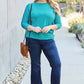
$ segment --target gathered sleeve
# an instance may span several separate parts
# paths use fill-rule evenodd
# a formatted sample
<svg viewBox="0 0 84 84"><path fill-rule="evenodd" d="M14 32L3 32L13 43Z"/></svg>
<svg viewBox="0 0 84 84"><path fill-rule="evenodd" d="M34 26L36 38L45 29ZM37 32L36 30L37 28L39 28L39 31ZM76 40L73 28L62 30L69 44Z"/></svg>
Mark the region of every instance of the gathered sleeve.
<svg viewBox="0 0 84 84"><path fill-rule="evenodd" d="M55 12L55 17L54 24L58 25L57 26L57 29L56 30L60 29L62 27L61 16L56 13Z"/></svg>
<svg viewBox="0 0 84 84"><path fill-rule="evenodd" d="M21 22L22 29L23 27L26 31L27 29L27 27L31 24L28 23L29 15L29 3L28 3L25 8Z"/></svg>

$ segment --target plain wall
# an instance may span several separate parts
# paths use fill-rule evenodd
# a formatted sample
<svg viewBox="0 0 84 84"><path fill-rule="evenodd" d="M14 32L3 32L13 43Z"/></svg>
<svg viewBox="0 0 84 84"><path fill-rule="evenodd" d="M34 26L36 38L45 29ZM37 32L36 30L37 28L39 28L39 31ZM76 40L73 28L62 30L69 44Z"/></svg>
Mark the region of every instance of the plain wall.
<svg viewBox="0 0 84 84"><path fill-rule="evenodd" d="M29 4L27 3L34 1L32 0L0 0L0 68L1 66L0 71L0 84L2 83L2 82L9 73L14 70L15 67L20 60L22 56L20 52L20 42L23 41L24 37L25 29L24 30L21 26L21 21L23 14L26 4Z"/></svg>

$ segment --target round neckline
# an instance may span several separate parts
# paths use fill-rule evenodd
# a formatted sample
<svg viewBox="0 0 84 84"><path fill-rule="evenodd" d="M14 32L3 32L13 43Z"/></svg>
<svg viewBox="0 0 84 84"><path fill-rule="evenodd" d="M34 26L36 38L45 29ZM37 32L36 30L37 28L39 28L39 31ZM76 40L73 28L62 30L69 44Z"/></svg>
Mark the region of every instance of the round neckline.
<svg viewBox="0 0 84 84"><path fill-rule="evenodd" d="M47 3L42 3L34 2L34 3L43 5L44 4L49 4L46 2Z"/></svg>

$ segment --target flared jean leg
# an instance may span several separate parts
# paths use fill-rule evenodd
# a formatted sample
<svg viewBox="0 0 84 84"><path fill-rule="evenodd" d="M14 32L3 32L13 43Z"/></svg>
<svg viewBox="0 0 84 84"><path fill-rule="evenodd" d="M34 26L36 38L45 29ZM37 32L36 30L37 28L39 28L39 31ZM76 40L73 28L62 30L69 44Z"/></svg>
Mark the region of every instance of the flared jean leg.
<svg viewBox="0 0 84 84"><path fill-rule="evenodd" d="M50 40L45 42L44 42L42 46L43 51L49 62L52 69L51 70L51 84L60 84L61 70L61 63L58 51L54 40Z"/></svg>
<svg viewBox="0 0 84 84"><path fill-rule="evenodd" d="M60 84L61 70L61 63L58 51L54 40L53 39L49 40L40 40L30 39L29 46L31 49L30 51L29 49L31 60L31 84L42 84L41 76L41 72L40 61L41 49L42 49L45 55L49 62L52 69L51 72L51 84Z"/></svg>
<svg viewBox="0 0 84 84"><path fill-rule="evenodd" d="M40 45L39 45L37 40L31 39L30 39L28 44L31 50L29 50L31 61L31 84L42 84L41 75L41 70L40 63L41 65L40 61L41 53L41 49Z"/></svg>

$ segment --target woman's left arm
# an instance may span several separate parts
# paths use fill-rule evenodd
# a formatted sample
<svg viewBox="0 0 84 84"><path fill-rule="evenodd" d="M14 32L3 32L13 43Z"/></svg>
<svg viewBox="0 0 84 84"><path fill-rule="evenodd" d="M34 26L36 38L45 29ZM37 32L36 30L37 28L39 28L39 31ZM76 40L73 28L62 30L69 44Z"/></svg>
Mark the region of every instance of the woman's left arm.
<svg viewBox="0 0 84 84"><path fill-rule="evenodd" d="M46 33L50 30L57 30L61 28L62 26L61 20L61 16L60 15L56 15L54 22L54 24L52 25L47 26L42 29L41 31L44 33Z"/></svg>
<svg viewBox="0 0 84 84"><path fill-rule="evenodd" d="M52 25L50 25L50 29L55 30L57 30L61 28L62 27L61 16L57 14L55 16L54 24Z"/></svg>

